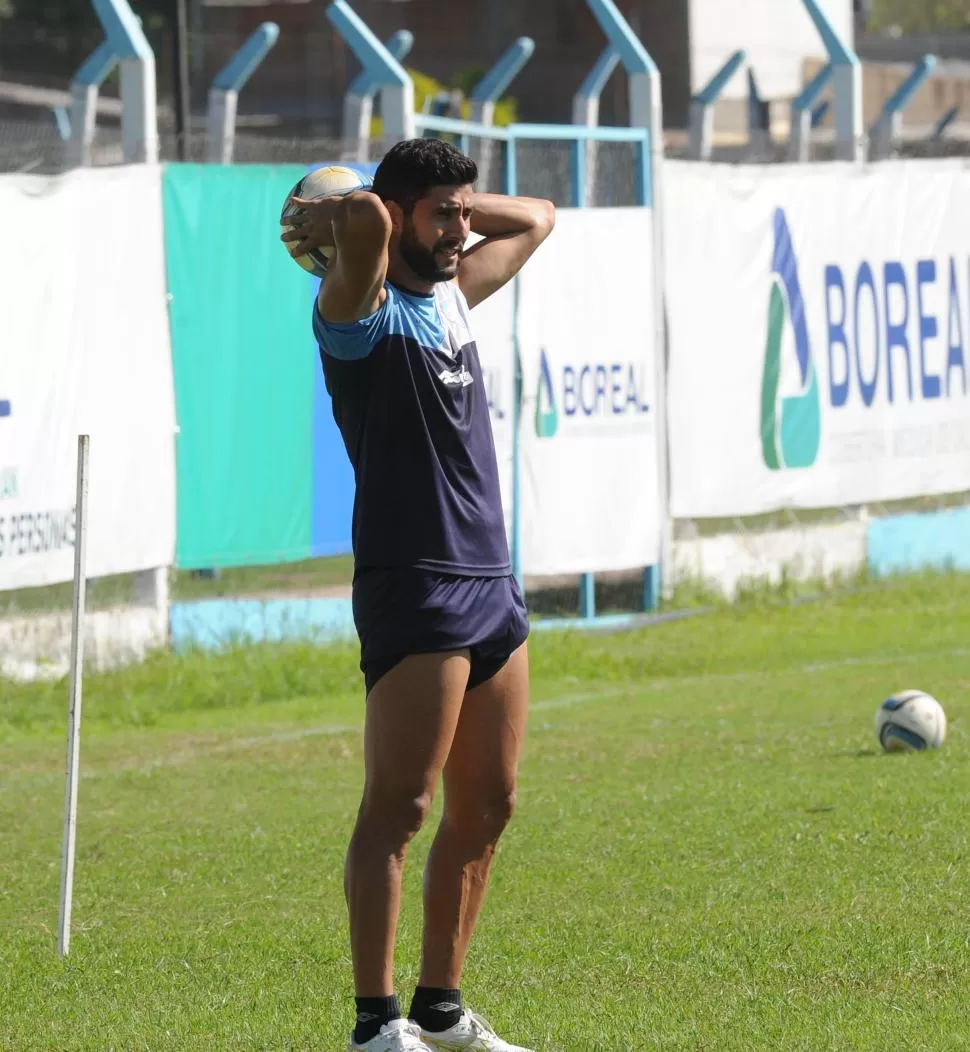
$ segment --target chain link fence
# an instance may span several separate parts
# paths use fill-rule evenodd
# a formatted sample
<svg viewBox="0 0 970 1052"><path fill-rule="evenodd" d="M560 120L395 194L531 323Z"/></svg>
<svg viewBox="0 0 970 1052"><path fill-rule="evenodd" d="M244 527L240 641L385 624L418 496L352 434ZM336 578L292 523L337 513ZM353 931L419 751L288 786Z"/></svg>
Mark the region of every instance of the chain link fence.
<svg viewBox="0 0 970 1052"><path fill-rule="evenodd" d="M357 143L346 141L326 131L241 127L235 133L234 164L319 164L357 160L360 152ZM0 121L0 171L58 175L69 168L69 150L52 115L49 122ZM569 141L519 140L516 145L517 188L521 195L547 198L560 207L573 206L572 145ZM586 203L600 207L618 207L637 203L637 163L635 146L628 143L596 143L587 154L589 195ZM505 182L506 144L472 139L468 150L479 162L482 175L480 189L499 193ZM120 125L98 124L90 158L93 166L115 165L123 163ZM196 123L187 138L184 160L196 163L206 160L205 126ZM171 163L183 159L174 128L162 126L159 137L160 160ZM372 139L366 148L367 161L378 162L390 144Z"/></svg>

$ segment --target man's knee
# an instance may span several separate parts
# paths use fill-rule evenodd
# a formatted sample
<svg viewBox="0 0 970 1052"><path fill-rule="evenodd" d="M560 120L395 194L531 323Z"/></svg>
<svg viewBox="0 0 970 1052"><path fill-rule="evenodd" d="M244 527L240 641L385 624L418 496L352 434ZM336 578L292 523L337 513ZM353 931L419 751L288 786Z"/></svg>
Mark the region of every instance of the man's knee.
<svg viewBox="0 0 970 1052"><path fill-rule="evenodd" d="M404 848L422 828L430 813L433 801L433 793L428 789L369 792L365 795L358 823L359 830L369 836L381 839L393 848Z"/></svg>
<svg viewBox="0 0 970 1052"><path fill-rule="evenodd" d="M486 843L492 842L498 839L510 822L515 812L517 801L515 789L502 787L483 794L476 799L463 801L461 806L450 806L448 817L452 826L464 836Z"/></svg>

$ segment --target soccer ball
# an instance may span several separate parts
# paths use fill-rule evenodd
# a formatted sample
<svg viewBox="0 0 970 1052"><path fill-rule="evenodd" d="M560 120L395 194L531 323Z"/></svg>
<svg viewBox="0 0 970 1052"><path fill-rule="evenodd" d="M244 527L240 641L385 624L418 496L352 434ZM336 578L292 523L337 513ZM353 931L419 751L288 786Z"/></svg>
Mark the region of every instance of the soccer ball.
<svg viewBox="0 0 970 1052"><path fill-rule="evenodd" d="M341 166L327 166L310 172L294 186L288 195L281 213L280 222L284 232L293 228L288 221L303 211L290 203L291 196L309 200L344 196L355 191L371 188L372 184L370 177L355 170ZM324 277L333 254L334 248L313 249L300 257L291 257L305 270L319 278Z"/></svg>
<svg viewBox="0 0 970 1052"><path fill-rule="evenodd" d="M877 735L884 750L888 752L901 751L922 751L928 748L939 748L945 739L947 727L946 715L940 703L927 693L917 690L907 690L893 695L884 702L877 711L875 721Z"/></svg>

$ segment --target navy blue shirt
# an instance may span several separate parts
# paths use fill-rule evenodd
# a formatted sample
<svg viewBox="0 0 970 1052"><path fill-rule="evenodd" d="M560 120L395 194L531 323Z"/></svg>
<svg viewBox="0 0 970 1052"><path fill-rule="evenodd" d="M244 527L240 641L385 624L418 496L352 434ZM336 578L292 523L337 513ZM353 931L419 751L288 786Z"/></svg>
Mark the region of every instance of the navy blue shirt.
<svg viewBox="0 0 970 1052"><path fill-rule="evenodd" d="M497 577L511 573L495 449L480 361L469 323L469 307L456 283L438 283L432 296L408 292L387 282L385 302L374 314L353 324L326 323L315 306L313 323L335 419L354 470L356 483L352 534L356 567L411 567L450 574Z"/></svg>

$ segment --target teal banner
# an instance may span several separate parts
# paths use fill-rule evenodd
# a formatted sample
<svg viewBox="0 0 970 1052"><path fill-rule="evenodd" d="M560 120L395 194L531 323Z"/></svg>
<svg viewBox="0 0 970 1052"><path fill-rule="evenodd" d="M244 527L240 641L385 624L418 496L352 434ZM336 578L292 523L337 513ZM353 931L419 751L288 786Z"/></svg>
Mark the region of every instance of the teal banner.
<svg viewBox="0 0 970 1052"><path fill-rule="evenodd" d="M305 166L168 165L164 172L165 235L177 414L180 430L177 447L178 495L177 564L183 568L225 567L296 560L349 551L353 479L332 419L311 328L314 282L289 260L279 237L279 214L287 193L306 172ZM319 522L329 526L329 534L320 536Z"/></svg>

